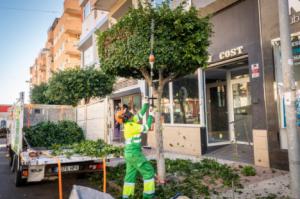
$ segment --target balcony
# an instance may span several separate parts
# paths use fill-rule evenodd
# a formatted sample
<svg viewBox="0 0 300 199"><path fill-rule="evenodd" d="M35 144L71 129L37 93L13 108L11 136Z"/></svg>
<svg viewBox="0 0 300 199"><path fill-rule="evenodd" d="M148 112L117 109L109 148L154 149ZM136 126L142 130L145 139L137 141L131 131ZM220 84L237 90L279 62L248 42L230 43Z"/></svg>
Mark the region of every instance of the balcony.
<svg viewBox="0 0 300 199"><path fill-rule="evenodd" d="M70 55L78 56L82 55L79 53L81 52L77 50L75 42L70 42L66 44L65 47L64 53Z"/></svg>
<svg viewBox="0 0 300 199"><path fill-rule="evenodd" d="M122 17L128 12L130 8L134 7L134 3L133 0L125 0L127 1L122 1L122 2L118 4L113 7L110 13L111 17L113 17L113 18L118 20Z"/></svg>
<svg viewBox="0 0 300 199"><path fill-rule="evenodd" d="M196 7L200 16L207 16L207 15L215 13L223 9L240 0L190 0L192 1L192 5Z"/></svg>
<svg viewBox="0 0 300 199"><path fill-rule="evenodd" d="M66 13L77 14L81 14L81 10L78 0L65 0L64 3L64 12Z"/></svg>
<svg viewBox="0 0 300 199"><path fill-rule="evenodd" d="M108 21L107 12L99 11L100 10L95 10L91 12L91 13L83 22L82 26L82 30L80 39L79 46L80 47L90 39L93 34L96 30L106 30L108 27Z"/></svg>
<svg viewBox="0 0 300 199"><path fill-rule="evenodd" d="M81 24L79 19L66 19L64 22L64 31L67 33L76 34L80 35L81 33Z"/></svg>
<svg viewBox="0 0 300 199"><path fill-rule="evenodd" d="M111 11L111 10L113 7L118 1L119 0L91 0L91 4L93 8L94 7L99 10L107 11Z"/></svg>
<svg viewBox="0 0 300 199"><path fill-rule="evenodd" d="M86 2L90 1L88 0L79 0L79 5L82 6L85 4L86 4Z"/></svg>

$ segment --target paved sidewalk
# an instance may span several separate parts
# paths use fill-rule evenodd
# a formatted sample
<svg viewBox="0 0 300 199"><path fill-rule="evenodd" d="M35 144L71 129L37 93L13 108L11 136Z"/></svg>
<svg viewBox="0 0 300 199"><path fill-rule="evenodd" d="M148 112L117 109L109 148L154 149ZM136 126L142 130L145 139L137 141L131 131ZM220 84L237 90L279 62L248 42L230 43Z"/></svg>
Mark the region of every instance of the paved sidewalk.
<svg viewBox="0 0 300 199"><path fill-rule="evenodd" d="M230 190L224 193L219 196L215 196L215 198L225 198L246 199L250 199L263 197L274 196L273 198L286 198L290 195L289 184L289 174L277 177L271 179L248 185L249 186L242 188L244 189L239 189L234 192Z"/></svg>
<svg viewBox="0 0 300 199"><path fill-rule="evenodd" d="M276 175L275 173L271 175L263 174L266 180L259 180L258 182L254 182L250 181L246 186L245 184L243 189L238 189L234 192L231 190L229 190L216 196L217 195L210 196L211 199L221 199L225 198L232 199L232 198L237 199L250 199L269 198L271 199L276 198L283 199L287 199L290 194L289 185L289 174L285 171L276 170ZM196 162L203 160L205 158L211 158L213 157L201 156L199 157L180 154L165 152L165 158L172 159L183 159L190 160ZM249 164L241 162L237 162L214 157L212 158L216 160L220 163L231 165L242 165L244 166ZM149 150L143 150L149 159L155 159L155 154L153 153L153 149ZM266 168L260 167L256 167L258 173L264 173ZM247 178L250 179L251 177Z"/></svg>

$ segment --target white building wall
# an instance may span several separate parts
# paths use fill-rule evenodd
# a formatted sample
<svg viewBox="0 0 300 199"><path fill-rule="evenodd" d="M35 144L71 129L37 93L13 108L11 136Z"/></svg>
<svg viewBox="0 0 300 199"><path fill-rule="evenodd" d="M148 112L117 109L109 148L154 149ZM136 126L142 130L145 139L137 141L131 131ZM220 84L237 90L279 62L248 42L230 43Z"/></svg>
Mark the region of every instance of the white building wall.
<svg viewBox="0 0 300 199"><path fill-rule="evenodd" d="M107 100L105 99L101 99L103 100L98 100L90 103L86 105L78 106L77 109L77 122L80 127L84 129L86 139L90 140L94 140L101 139L106 140L107 130L106 131L107 110L106 112L107 104Z"/></svg>

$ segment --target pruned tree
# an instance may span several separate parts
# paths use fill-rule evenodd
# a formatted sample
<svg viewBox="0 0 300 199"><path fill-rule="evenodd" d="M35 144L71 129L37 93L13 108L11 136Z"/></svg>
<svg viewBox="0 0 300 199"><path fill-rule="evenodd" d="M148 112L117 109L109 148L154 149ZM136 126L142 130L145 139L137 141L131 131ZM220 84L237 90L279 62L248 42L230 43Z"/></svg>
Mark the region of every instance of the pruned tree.
<svg viewBox="0 0 300 199"><path fill-rule="evenodd" d="M36 104L53 104L53 102L46 96L46 92L48 88L48 85L45 83L41 83L43 84L33 86L33 87L30 92L30 99L31 103Z"/></svg>
<svg viewBox="0 0 300 199"><path fill-rule="evenodd" d="M87 103L93 97L103 97L111 93L113 89L114 80L115 78L113 76L105 74L99 69L90 67L85 69L69 69L55 73L53 77L50 79L48 88L46 94L47 97L56 104L66 104L76 106L83 98Z"/></svg>
<svg viewBox="0 0 300 199"><path fill-rule="evenodd" d="M153 89L154 96L158 99L156 101L157 111L155 118L155 127L157 146L157 170L160 180L164 181L165 177L165 163L163 153L163 145L161 125L161 102L164 85L177 78L194 72L197 68L206 66L208 55L209 38L211 34L211 25L208 18L199 18L196 9L193 7L187 11L181 6L171 9L167 2L158 7L152 7L149 3L148 5L140 6L136 9L132 9L111 28L104 32L99 33L98 45L100 61L102 70L108 74L113 74L122 77L128 78L145 79L149 86L153 84L152 79L157 80L157 84ZM150 38L152 34L154 36L153 53L156 59L153 71L153 79L150 75L151 73L148 58L151 51ZM156 25L151 29L152 19Z"/></svg>

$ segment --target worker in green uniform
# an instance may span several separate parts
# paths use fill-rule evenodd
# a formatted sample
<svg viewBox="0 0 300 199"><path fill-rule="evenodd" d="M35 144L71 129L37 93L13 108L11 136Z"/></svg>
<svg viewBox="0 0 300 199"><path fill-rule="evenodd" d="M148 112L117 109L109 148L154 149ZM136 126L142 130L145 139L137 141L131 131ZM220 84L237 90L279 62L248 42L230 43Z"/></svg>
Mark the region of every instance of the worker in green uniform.
<svg viewBox="0 0 300 199"><path fill-rule="evenodd" d="M153 168L142 152L141 145L141 133L147 133L151 126L153 119L154 112L152 108L150 108L149 115L147 121L145 125L137 123L143 118L144 114L148 111L149 107L149 103L144 103L142 108L137 115L133 115L128 109L126 105L123 106L123 111L122 118L124 125L125 149L126 173L124 181L123 192L123 198L133 197L134 195L135 184L137 172L139 172L143 177L144 183L144 187L143 198L154 198L155 192L155 183L154 179L155 173Z"/></svg>

